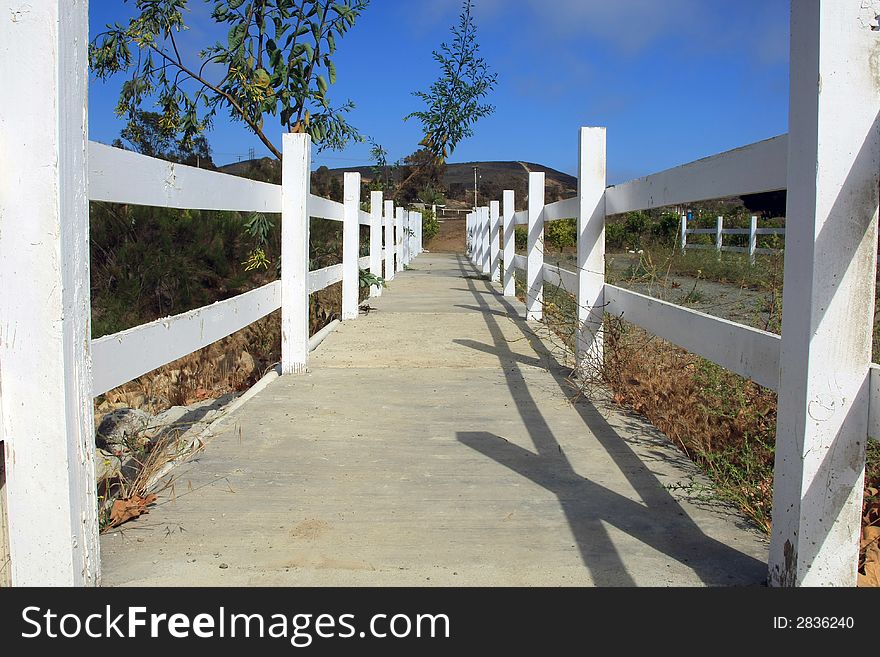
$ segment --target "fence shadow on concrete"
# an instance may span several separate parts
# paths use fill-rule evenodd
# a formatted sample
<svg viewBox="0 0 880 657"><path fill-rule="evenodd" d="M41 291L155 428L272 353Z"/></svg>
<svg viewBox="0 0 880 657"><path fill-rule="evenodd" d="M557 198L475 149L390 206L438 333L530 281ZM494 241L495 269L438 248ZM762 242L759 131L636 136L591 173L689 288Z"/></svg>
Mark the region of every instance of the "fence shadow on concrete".
<svg viewBox="0 0 880 657"><path fill-rule="evenodd" d="M585 399L572 403L586 427L597 439L644 503L639 503L582 476L573 468L528 389L527 382L515 364L545 365L564 394L570 397L571 389L565 370L548 351L537 358L523 358L512 351L483 295L488 292L495 293L508 310L508 319L514 322L526 339L535 334L516 309L493 290L490 283L472 277L473 268L459 255L458 264L493 337L493 344L484 344L469 340L454 340L458 344L496 355L503 368L509 389L518 402L517 410L537 450L533 453L489 432L457 432L460 442L539 485L556 495L579 548L583 562L597 585L614 586L632 586L636 583L602 523L606 523L690 568L707 585L760 584L766 580L766 564L705 534L681 508L677 501L613 427L608 424L596 407Z"/></svg>

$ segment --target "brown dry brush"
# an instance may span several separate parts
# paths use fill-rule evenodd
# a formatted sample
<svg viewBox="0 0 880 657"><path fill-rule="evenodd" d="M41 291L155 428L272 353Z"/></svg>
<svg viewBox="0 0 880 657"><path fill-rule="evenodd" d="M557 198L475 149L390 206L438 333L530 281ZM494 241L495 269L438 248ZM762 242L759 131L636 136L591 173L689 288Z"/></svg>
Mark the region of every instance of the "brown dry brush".
<svg viewBox="0 0 880 657"><path fill-rule="evenodd" d="M576 319L576 300L566 290L546 285L545 289L544 316L553 342L565 355L566 363L573 368L572 380L584 396L593 398L601 389L610 392L615 402L640 414L660 430L692 460L699 465L712 482L715 495L737 507L763 531L769 534L771 526L777 399L776 393L651 334L619 317L606 314L601 337L605 346L601 362L577 363L574 357L574 337L579 329ZM859 563L859 585L880 587L880 461L880 444L869 440L866 469L862 536Z"/></svg>

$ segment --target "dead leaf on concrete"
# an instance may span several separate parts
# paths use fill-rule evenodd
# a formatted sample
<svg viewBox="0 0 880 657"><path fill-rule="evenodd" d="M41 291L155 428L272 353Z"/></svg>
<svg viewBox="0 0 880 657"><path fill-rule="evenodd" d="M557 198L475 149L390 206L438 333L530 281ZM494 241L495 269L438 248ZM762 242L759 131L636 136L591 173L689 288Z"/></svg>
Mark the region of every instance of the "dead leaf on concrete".
<svg viewBox="0 0 880 657"><path fill-rule="evenodd" d="M156 494L149 494L145 497L136 494L126 499L120 499L115 501L112 506L110 514L110 526L115 527L149 512L148 506L157 500Z"/></svg>

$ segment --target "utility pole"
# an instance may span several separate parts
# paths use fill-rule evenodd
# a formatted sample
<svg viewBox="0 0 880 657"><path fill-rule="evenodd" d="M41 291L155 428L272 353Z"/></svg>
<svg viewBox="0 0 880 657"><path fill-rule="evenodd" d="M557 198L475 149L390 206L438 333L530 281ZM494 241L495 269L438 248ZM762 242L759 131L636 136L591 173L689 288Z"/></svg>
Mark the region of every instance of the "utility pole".
<svg viewBox="0 0 880 657"><path fill-rule="evenodd" d="M474 175L474 211L478 206L478 186L477 182L478 178L478 167L473 165Z"/></svg>

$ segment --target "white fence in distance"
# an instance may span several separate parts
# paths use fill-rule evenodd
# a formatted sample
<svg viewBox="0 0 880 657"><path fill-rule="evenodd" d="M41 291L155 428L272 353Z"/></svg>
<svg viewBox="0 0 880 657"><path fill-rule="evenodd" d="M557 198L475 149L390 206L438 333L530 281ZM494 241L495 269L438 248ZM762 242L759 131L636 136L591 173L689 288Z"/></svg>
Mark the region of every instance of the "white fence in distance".
<svg viewBox="0 0 880 657"><path fill-rule="evenodd" d="M774 519L768 571L770 585L856 585L866 440L880 437L880 366L870 363L877 247L878 194L862 194L857 190L876 190L880 181L880 134L876 129L880 92L866 53L880 48L880 35L861 19L859 5L811 1L791 7L791 134L769 139L606 189L604 128L580 129L578 197L544 205L542 173L529 173L528 211L515 212L513 192L504 191L502 243L505 273L504 295L515 294L508 276L525 278L526 319L540 319L541 282L561 285L576 295L579 318L610 312L779 393L774 488ZM609 214L787 189L786 264L781 337L604 283L604 269L598 256L604 253L604 219ZM571 272L543 263L543 222L577 216L578 271ZM473 264L495 279L495 271L485 271L487 246L481 236L497 231L490 214L479 208L468 216L468 248ZM716 234L715 248L723 248L722 234L748 234L751 246L742 250L754 257L757 234L783 234L781 229L758 229L755 219L748 230L705 229ZM528 225L527 255L514 255L512 225ZM597 345L590 321L581 323L577 357ZM682 221L681 244L687 246L688 227Z"/></svg>
<svg viewBox="0 0 880 657"><path fill-rule="evenodd" d="M687 215L682 215L680 227L680 246L682 251L689 249L713 249L720 253L724 251L730 252L747 253L752 264L754 264L756 254L770 255L781 252L783 249L763 248L758 248L756 238L760 235L776 235L785 237L785 227L758 228L758 217L753 215L750 219L750 225L749 229L733 228L724 228L724 216L718 216L716 220L716 227L711 229L689 228ZM723 239L723 235L736 236L748 236L748 246L744 247L725 245ZM687 235L704 235L702 234L715 236L714 244L687 243Z"/></svg>

